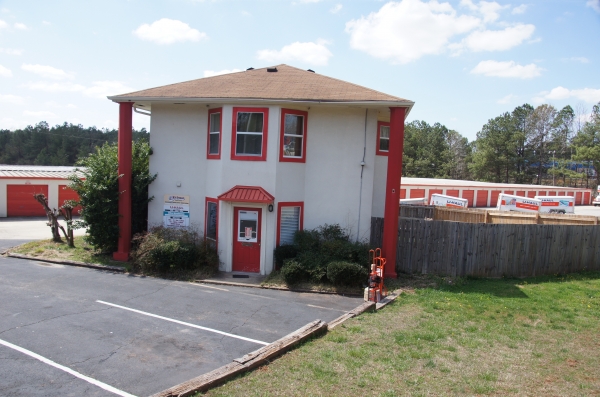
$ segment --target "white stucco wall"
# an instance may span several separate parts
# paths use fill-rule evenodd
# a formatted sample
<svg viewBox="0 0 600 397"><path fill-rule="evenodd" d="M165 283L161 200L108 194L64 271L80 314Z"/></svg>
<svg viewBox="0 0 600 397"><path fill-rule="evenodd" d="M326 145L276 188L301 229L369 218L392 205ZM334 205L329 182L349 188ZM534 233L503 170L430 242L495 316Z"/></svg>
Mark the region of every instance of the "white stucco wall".
<svg viewBox="0 0 600 397"><path fill-rule="evenodd" d="M149 207L149 221L152 226L162 224L163 199L165 194L190 195L190 223L203 232L205 219L205 197L215 198L236 185L260 186L275 197L274 212L269 212L265 204L219 202L218 245L222 271L232 271L233 233L233 207L258 207L262 209L261 252L260 272L265 275L272 271L277 229L277 202L304 201L304 228L313 228L325 224L339 223L361 239L368 239L373 206L373 183L376 167L375 152L377 112L371 109L366 116L366 138L365 133L365 109L342 107L293 107L308 112L306 163L279 162L280 106L269 105L269 117L266 161L243 161L231 160L232 121L233 105L222 105L221 159L217 160L206 160L208 109L207 105L154 105L152 106L151 143L154 152L150 160L150 171L159 175L149 189L154 198ZM365 163L361 186L361 165L365 152ZM360 214L360 230L357 228Z"/></svg>
<svg viewBox="0 0 600 397"><path fill-rule="evenodd" d="M7 185L24 185L28 184L33 185L48 185L48 203L50 208L58 208L59 188L60 185L67 185L71 182L69 180L51 179L0 179L0 217L7 217Z"/></svg>

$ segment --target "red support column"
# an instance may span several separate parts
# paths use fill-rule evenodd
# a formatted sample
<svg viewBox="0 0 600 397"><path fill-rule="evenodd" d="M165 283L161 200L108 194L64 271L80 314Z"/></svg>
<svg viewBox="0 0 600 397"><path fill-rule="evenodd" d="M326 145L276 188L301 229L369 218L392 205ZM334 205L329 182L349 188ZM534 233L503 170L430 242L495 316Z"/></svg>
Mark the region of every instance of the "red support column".
<svg viewBox="0 0 600 397"><path fill-rule="evenodd" d="M122 175L119 179L119 191L120 193L118 205L119 219L119 227L120 233L118 243L118 251L113 253L113 259L119 261L127 261L129 258L131 239L131 227L132 223L131 202L132 162L132 116L133 102L121 102L119 106L118 154L118 174Z"/></svg>
<svg viewBox="0 0 600 397"><path fill-rule="evenodd" d="M385 277L390 277L397 278L396 267L396 257L398 241L398 222L401 179L404 136L404 122L406 114L406 108L400 107L392 107L390 110L390 133L387 172L386 193L383 237L382 256L386 258Z"/></svg>

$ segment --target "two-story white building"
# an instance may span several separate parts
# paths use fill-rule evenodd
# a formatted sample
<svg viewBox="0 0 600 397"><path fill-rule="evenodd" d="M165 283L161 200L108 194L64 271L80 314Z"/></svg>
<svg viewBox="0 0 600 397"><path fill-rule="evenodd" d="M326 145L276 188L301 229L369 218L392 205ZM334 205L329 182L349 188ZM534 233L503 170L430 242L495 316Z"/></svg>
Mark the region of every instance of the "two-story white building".
<svg viewBox="0 0 600 397"><path fill-rule="evenodd" d="M296 230L337 223L351 231L353 239L368 240L371 216L384 217L387 199L395 202L396 234L404 118L413 105L411 101L336 79L285 65L271 67L205 78L109 97L120 104L120 173L127 174L127 134L131 127L131 111L145 112L151 116L151 142L150 172L159 174L148 190L154 198L149 207L149 224L154 225L172 222L193 225L204 231L206 238L213 239L218 248L222 270L270 273L273 268L273 250L278 244L291 243ZM127 224L123 220L121 240L115 258L125 260L129 251ZM127 198L123 197L122 215L127 218ZM126 190L127 181L124 177L122 190Z"/></svg>

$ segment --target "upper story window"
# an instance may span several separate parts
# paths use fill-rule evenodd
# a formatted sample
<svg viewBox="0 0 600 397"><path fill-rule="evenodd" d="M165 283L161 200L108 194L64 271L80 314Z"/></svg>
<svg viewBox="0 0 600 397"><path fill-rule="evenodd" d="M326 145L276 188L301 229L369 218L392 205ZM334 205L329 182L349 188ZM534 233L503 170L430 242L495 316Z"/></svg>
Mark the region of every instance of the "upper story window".
<svg viewBox="0 0 600 397"><path fill-rule="evenodd" d="M376 155L382 155L387 156L389 151L390 125L390 122L382 122L378 121L377 126L377 140Z"/></svg>
<svg viewBox="0 0 600 397"><path fill-rule="evenodd" d="M287 162L305 162L307 123L307 117L308 113L304 111L286 109L282 109L281 117L280 156L280 161Z"/></svg>
<svg viewBox="0 0 600 397"><path fill-rule="evenodd" d="M208 113L208 124L207 159L220 159L221 146L222 116L222 111L221 107L216 109L210 109Z"/></svg>
<svg viewBox="0 0 600 397"><path fill-rule="evenodd" d="M231 160L266 161L266 156L268 129L268 118L269 108L249 108L233 107L232 137Z"/></svg>

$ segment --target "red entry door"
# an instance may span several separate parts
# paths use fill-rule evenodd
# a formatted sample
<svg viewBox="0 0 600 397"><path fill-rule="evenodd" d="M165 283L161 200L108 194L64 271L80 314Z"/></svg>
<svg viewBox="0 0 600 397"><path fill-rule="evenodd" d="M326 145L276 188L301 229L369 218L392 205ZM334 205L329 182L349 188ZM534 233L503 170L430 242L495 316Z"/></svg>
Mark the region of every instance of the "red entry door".
<svg viewBox="0 0 600 397"><path fill-rule="evenodd" d="M261 234L261 209L257 208L248 208L234 207L234 223L233 264L232 271L255 272L260 272Z"/></svg>

